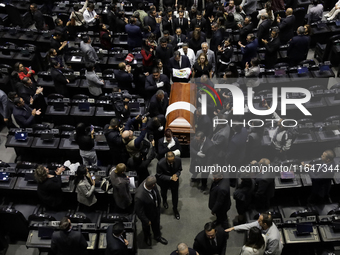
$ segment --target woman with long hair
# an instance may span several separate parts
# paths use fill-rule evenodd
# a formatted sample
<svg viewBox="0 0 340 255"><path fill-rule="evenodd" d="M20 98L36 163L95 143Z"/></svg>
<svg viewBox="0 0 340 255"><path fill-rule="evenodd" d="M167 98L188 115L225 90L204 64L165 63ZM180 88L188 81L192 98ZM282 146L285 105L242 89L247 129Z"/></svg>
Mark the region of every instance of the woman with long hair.
<svg viewBox="0 0 340 255"><path fill-rule="evenodd" d="M79 123L76 128L76 130L75 141L78 143L80 151L80 155L82 158L84 166L85 165L97 165L97 157L96 152L94 148L94 130L93 130L89 133L87 129L86 128L84 123Z"/></svg>
<svg viewBox="0 0 340 255"><path fill-rule="evenodd" d="M154 59L156 46L153 42L153 34L151 34L145 41L143 44L142 51L141 49L141 54L143 58L142 61L144 69L144 72L149 72L150 74L154 65Z"/></svg>
<svg viewBox="0 0 340 255"><path fill-rule="evenodd" d="M274 20L274 13L272 9L272 5L270 1L269 1L265 3L264 9L260 10L258 14L257 18L259 21L257 28L258 28L260 24L261 24L263 20L262 21L261 17L263 14L267 14L268 15L268 19L272 20L273 22Z"/></svg>
<svg viewBox="0 0 340 255"><path fill-rule="evenodd" d="M212 77L212 66L208 61L206 54L202 52L199 56L193 67L192 79L193 78L198 78L205 74L205 75L209 75L210 80Z"/></svg>
<svg viewBox="0 0 340 255"><path fill-rule="evenodd" d="M85 165L80 165L77 170L75 179L74 184L76 188L77 197L77 201L82 204L87 206L91 206L97 202L97 200L94 193L95 189L95 179L93 179Z"/></svg>
<svg viewBox="0 0 340 255"><path fill-rule="evenodd" d="M256 227L252 227L251 229L250 227L248 239L246 243L242 248L240 255L263 255L265 250L266 246L265 236L262 234L260 229Z"/></svg>
<svg viewBox="0 0 340 255"><path fill-rule="evenodd" d="M31 69L31 67L28 68L24 66L21 62L16 62L14 66L14 70L18 73L20 80L21 80L26 77L27 77L34 80L33 77L33 76L35 73L35 71Z"/></svg>

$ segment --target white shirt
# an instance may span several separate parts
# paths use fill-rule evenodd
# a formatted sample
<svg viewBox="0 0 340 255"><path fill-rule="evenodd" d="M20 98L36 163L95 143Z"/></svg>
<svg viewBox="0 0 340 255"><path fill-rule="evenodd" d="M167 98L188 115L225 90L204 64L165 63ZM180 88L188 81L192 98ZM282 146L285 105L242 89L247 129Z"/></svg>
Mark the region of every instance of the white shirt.
<svg viewBox="0 0 340 255"><path fill-rule="evenodd" d="M188 47L187 54L188 55L186 55L189 59L191 66L192 68L195 62L195 55L193 50L189 48ZM181 49L183 48L179 49L179 52L182 54L180 55L185 55L183 49Z"/></svg>
<svg viewBox="0 0 340 255"><path fill-rule="evenodd" d="M84 19L86 23L88 23L92 24L96 22L95 16L98 14L96 13L94 9L92 12L87 11L89 10L87 9L86 9L83 14Z"/></svg>

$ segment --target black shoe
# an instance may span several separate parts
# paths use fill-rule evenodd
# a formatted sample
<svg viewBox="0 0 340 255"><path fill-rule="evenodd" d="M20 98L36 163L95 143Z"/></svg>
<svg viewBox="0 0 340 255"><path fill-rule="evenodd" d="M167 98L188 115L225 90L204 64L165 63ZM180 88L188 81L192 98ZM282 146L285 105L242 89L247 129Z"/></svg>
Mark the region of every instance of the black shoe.
<svg viewBox="0 0 340 255"><path fill-rule="evenodd" d="M180 215L178 211L176 210L174 210L174 215L177 220L180 220Z"/></svg>
<svg viewBox="0 0 340 255"><path fill-rule="evenodd" d="M165 245L169 244L168 243L168 242L165 238L161 237L157 238L155 238L156 241L161 243Z"/></svg>
<svg viewBox="0 0 340 255"><path fill-rule="evenodd" d="M144 243L145 241L146 245L151 246L151 236L146 237L144 239Z"/></svg>
<svg viewBox="0 0 340 255"><path fill-rule="evenodd" d="M163 207L166 209L168 209L168 204L165 200L165 202L163 202Z"/></svg>

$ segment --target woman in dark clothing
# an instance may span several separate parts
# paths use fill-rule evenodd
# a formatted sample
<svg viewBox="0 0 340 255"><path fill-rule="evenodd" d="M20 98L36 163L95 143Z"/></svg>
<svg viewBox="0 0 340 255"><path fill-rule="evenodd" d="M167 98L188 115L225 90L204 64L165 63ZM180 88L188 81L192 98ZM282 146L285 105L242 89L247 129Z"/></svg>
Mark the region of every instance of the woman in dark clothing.
<svg viewBox="0 0 340 255"><path fill-rule="evenodd" d="M97 165L97 157L96 152L94 148L94 130L91 130L90 135L86 129L84 123L79 123L76 128L76 134L75 139L79 146L80 152L83 162L83 164L87 166L90 165Z"/></svg>
<svg viewBox="0 0 340 255"><path fill-rule="evenodd" d="M238 28L237 23L234 18L234 16L231 12L227 17L227 19L225 23L225 28L228 29L237 30Z"/></svg>
<svg viewBox="0 0 340 255"><path fill-rule="evenodd" d="M61 184L62 186L61 177L61 173L66 169L63 167L58 168L54 173L47 168L41 165L39 165L35 171L34 175L36 180L38 184L37 193L38 191L38 196L42 202L46 205L55 209L61 205L63 200L62 195Z"/></svg>
<svg viewBox="0 0 340 255"><path fill-rule="evenodd" d="M225 72L228 67L229 63L231 62L231 58L233 54L233 49L231 45L231 40L232 39L228 38L224 40L221 45L218 46L218 52L217 54L221 56L219 60L219 64L218 73L223 72Z"/></svg>
<svg viewBox="0 0 340 255"><path fill-rule="evenodd" d="M208 76L211 80L212 76L212 67L210 63L208 61L206 54L202 52L199 56L193 67L192 79L193 78L198 78L202 76L203 75L208 75Z"/></svg>
<svg viewBox="0 0 340 255"><path fill-rule="evenodd" d="M201 32L199 31L193 31L192 38L190 39L188 45L189 43L189 48L191 48L194 52L196 55L197 51L201 50L201 44L206 41L201 37Z"/></svg>
<svg viewBox="0 0 340 255"><path fill-rule="evenodd" d="M151 34L145 41L145 42L141 51L141 55L143 56L142 62L143 62L144 71L147 72L151 73L152 69L154 65L154 51L156 47L156 45L152 42L153 34Z"/></svg>
<svg viewBox="0 0 340 255"><path fill-rule="evenodd" d="M49 67L51 67L52 60L53 61L55 61L59 63L60 64L60 68L64 68L64 62L61 56L58 56L57 51L53 48L52 47L49 51L47 56L48 62Z"/></svg>
<svg viewBox="0 0 340 255"><path fill-rule="evenodd" d="M112 48L111 40L111 36L110 32L107 28L105 24L100 24L100 40L101 44L104 49L109 50Z"/></svg>

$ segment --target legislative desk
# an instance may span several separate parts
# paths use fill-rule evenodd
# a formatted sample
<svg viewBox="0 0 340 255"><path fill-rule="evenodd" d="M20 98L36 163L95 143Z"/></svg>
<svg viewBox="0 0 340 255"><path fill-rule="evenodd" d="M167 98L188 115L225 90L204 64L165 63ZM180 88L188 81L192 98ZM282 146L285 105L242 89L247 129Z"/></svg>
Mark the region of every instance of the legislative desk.
<svg viewBox="0 0 340 255"><path fill-rule="evenodd" d="M286 245L295 244L307 244L320 243L321 241L318 232L317 226L313 226L313 232L309 234L301 235L299 235L298 236L296 227L291 227L283 228L283 233L285 240Z"/></svg>
<svg viewBox="0 0 340 255"><path fill-rule="evenodd" d="M197 91L196 84L188 83L173 83L171 87L171 91L170 96L169 105L167 109L166 120L166 129L170 127L175 137L177 137L181 145L188 145L190 142L190 135L195 133L194 113L193 109L196 109ZM179 107L173 107L177 105Z"/></svg>

